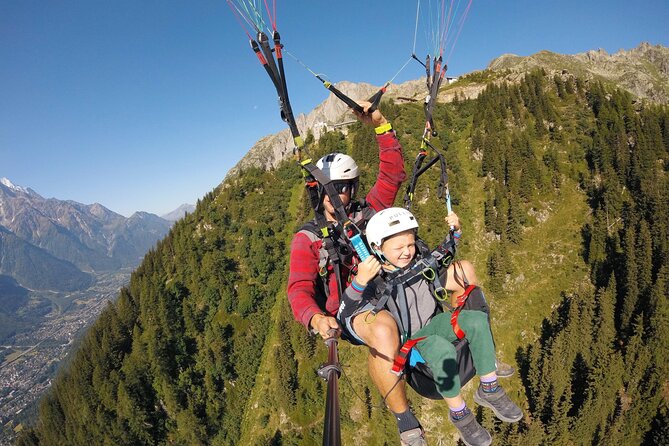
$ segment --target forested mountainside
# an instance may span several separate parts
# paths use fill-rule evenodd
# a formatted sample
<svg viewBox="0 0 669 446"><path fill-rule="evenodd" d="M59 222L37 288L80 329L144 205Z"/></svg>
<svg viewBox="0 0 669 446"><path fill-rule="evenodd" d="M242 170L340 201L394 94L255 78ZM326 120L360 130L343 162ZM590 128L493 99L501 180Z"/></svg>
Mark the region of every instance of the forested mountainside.
<svg viewBox="0 0 669 446"><path fill-rule="evenodd" d="M622 49L610 55L603 49L589 51L573 55L559 54L544 50L530 56L524 57L508 54L502 56L490 62L488 69L496 71L508 71L520 73L539 68L552 72L561 72L565 70L586 79L596 79L629 91L637 97L663 103L669 102L669 48L661 45L652 45L647 42L643 42L635 48L627 50Z"/></svg>
<svg viewBox="0 0 669 446"><path fill-rule="evenodd" d="M669 283L669 185L667 179L669 148L669 109L636 100L628 93L566 74L555 76L534 70L517 84L492 84L475 100L459 100L437 107L435 117L450 168L454 206L464 223L465 239L459 255L474 262L491 304L498 351L504 360L517 364L519 372L504 384L511 397L522 405L527 417L515 425L498 423L486 410L477 413L499 444L669 444L667 403L669 399ZM42 401L37 422L24 430L18 445L56 445L107 444L320 445L325 402L324 383L316 375L317 366L325 361L325 347L292 319L285 292L289 243L293 233L310 215L298 166L286 160L273 170L246 169L200 200L194 213L179 221L132 275L131 283L88 332L79 350ZM340 343L343 372L341 386L343 444L397 444L396 426L366 374L366 350ZM370 186L376 173L377 150L372 130L355 124L346 135L327 132L312 149L312 157L335 150L347 151L363 165L363 185ZM382 110L398 130L409 172L424 127L421 104L394 105L386 102ZM444 206L435 197L437 181L435 172L421 180L415 206L423 237L432 245L443 237ZM443 402L426 401L411 393L412 402L432 444L455 439ZM471 402L471 385L464 392Z"/></svg>

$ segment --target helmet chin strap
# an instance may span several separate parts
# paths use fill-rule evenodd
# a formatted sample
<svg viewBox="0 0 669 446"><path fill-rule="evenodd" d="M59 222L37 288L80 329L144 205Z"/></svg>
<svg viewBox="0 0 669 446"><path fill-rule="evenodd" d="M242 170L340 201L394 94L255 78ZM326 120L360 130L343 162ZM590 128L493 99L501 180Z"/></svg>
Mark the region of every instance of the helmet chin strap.
<svg viewBox="0 0 669 446"><path fill-rule="evenodd" d="M326 208L323 201L322 203L321 201L321 209L320 209L322 213L327 219L327 220L335 223L335 226L340 224L336 217L336 214L330 213ZM344 208L346 212L348 212L350 208L351 204L352 203L348 203Z"/></svg>
<svg viewBox="0 0 669 446"><path fill-rule="evenodd" d="M384 268L391 267L390 271L394 271L400 269L400 268L388 260L385 256L380 249L378 249L375 244L372 248L372 250L375 256L381 261L382 265Z"/></svg>

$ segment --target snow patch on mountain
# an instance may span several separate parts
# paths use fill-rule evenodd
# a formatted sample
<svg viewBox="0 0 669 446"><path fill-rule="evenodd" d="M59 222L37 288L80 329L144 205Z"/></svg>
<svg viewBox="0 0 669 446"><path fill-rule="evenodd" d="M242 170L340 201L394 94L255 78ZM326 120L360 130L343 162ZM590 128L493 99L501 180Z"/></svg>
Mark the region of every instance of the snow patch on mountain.
<svg viewBox="0 0 669 446"><path fill-rule="evenodd" d="M26 193L26 194L30 193L28 189L22 187L14 184L7 178L6 177L2 177L1 179L0 177L0 184L1 184L10 189L16 192Z"/></svg>

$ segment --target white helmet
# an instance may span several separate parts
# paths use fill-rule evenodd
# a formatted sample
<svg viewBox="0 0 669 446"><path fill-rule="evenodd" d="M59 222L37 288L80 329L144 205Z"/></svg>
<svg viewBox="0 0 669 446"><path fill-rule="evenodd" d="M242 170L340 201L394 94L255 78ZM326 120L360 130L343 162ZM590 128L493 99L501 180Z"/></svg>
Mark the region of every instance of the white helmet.
<svg viewBox="0 0 669 446"><path fill-rule="evenodd" d="M322 170L325 175L333 181L346 180L353 180L358 178L359 174L359 168L353 158L345 154L335 152L324 156L316 164L317 167Z"/></svg>
<svg viewBox="0 0 669 446"><path fill-rule="evenodd" d="M394 235L411 229L415 229L419 227L418 223L413 214L404 208L394 207L382 210L374 215L369 221L366 227L366 238L371 247L372 244L380 247L384 239Z"/></svg>

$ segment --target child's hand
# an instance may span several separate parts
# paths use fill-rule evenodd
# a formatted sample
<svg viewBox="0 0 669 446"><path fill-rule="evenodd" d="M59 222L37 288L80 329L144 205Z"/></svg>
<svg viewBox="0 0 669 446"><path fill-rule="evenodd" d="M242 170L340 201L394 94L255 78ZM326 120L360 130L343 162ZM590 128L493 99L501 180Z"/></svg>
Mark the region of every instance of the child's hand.
<svg viewBox="0 0 669 446"><path fill-rule="evenodd" d="M362 286L366 286L370 280L374 279L379 272L381 268L381 264L375 257L370 255L369 257L362 262L358 264L358 272L356 276L355 280L358 284Z"/></svg>
<svg viewBox="0 0 669 446"><path fill-rule="evenodd" d="M459 231L461 230L461 226L459 218L454 212L450 212L446 218L445 219L450 228L451 226L455 231Z"/></svg>

